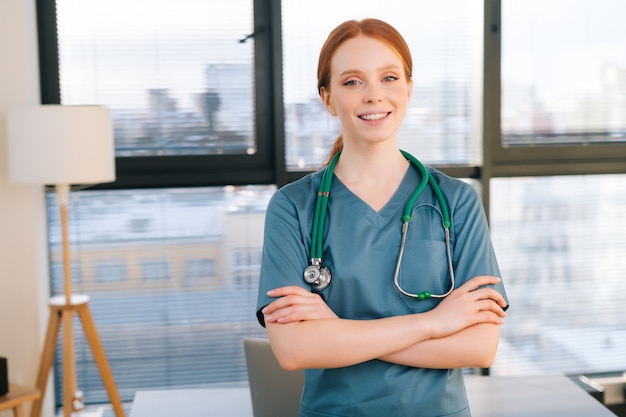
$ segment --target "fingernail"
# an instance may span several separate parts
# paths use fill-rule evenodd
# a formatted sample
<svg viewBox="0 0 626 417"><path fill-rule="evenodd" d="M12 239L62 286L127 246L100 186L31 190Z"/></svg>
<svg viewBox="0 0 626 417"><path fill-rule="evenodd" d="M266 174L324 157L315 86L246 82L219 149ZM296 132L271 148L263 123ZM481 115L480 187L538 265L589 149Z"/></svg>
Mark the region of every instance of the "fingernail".
<svg viewBox="0 0 626 417"><path fill-rule="evenodd" d="M267 292L266 294L269 296L272 296L273 295L275 291L273 289L268 291Z"/></svg>

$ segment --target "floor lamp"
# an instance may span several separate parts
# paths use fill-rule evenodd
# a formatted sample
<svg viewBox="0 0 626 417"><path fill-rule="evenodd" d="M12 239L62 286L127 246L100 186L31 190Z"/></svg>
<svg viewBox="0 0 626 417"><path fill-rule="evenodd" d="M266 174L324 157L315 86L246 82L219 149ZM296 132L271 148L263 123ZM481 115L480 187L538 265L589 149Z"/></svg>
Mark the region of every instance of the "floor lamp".
<svg viewBox="0 0 626 417"><path fill-rule="evenodd" d="M36 384L42 395L31 407L31 417L39 417L49 374L53 361L59 331L62 327L63 381L63 416L67 417L83 408L82 393L77 389L73 324L73 318L78 315L98 369L117 417L124 417L124 412L111 370L88 305L89 296L72 294L71 262L68 232L68 204L70 185L84 185L115 181L114 149L110 109L100 106L43 105L16 109L8 112L7 123L9 182L23 184L54 185L60 212L64 282L64 294L52 297L49 302L50 313L46 336L40 360Z"/></svg>

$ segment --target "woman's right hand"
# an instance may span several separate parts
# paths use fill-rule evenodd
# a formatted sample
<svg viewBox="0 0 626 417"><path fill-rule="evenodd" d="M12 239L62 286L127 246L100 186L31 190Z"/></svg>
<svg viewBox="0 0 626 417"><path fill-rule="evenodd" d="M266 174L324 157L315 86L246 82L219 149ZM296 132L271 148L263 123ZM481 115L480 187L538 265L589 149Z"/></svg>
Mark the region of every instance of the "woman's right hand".
<svg viewBox="0 0 626 417"><path fill-rule="evenodd" d="M476 276L469 280L461 286L453 291L439 303L437 307L426 313L431 316L433 327L433 338L445 337L473 325L484 323L501 324L506 315L504 308L508 305L502 294L490 287L482 286L498 284L501 279L491 276Z"/></svg>
<svg viewBox="0 0 626 417"><path fill-rule="evenodd" d="M285 286L268 291L268 295L277 299L265 307L261 312L264 314L266 323L270 323L274 322L284 324L300 321L331 318L338 318L335 314L325 302L319 294L313 293L303 288L296 286Z"/></svg>

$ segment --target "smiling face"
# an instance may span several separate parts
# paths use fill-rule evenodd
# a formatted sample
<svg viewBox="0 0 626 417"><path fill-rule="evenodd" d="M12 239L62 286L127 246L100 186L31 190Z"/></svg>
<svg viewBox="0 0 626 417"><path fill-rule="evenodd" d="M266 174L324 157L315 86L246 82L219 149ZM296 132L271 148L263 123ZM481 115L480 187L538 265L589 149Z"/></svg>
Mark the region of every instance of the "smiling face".
<svg viewBox="0 0 626 417"><path fill-rule="evenodd" d="M341 121L344 145L362 143L378 143L390 140L395 142L397 130L404 118L411 97L412 83L406 77L402 59L393 49L383 42L371 37L360 35L344 42L336 49L330 64L330 80L327 87L323 87L320 91L321 97L331 115L337 115Z"/></svg>

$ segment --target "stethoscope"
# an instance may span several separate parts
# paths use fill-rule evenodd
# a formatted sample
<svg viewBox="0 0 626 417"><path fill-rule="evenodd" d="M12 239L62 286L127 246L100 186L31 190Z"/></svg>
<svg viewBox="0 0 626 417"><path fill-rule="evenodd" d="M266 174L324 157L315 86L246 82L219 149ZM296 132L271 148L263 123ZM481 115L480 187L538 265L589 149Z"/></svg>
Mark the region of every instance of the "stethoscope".
<svg viewBox="0 0 626 417"><path fill-rule="evenodd" d="M402 218L403 223L401 243L394 273L394 283L399 292L406 296L420 300L431 298L444 298L453 291L455 283L454 271L452 260L449 229L451 225L448 207L445 199L438 185L423 164L410 154L401 150L404 157L418 169L422 177L419 185L406 204ZM428 183L431 187L441 207L442 224L445 234L446 251L451 285L449 290L443 294L433 294L427 291L419 293L411 293L404 290L398 282L398 278L406 241L413 205ZM341 152L337 152L333 157L322 177L316 200L311 239L311 249L309 265L304 271L304 280L310 284L313 292L319 292L328 287L332 279L330 270L322 265L323 234L328 201L334 169Z"/></svg>

